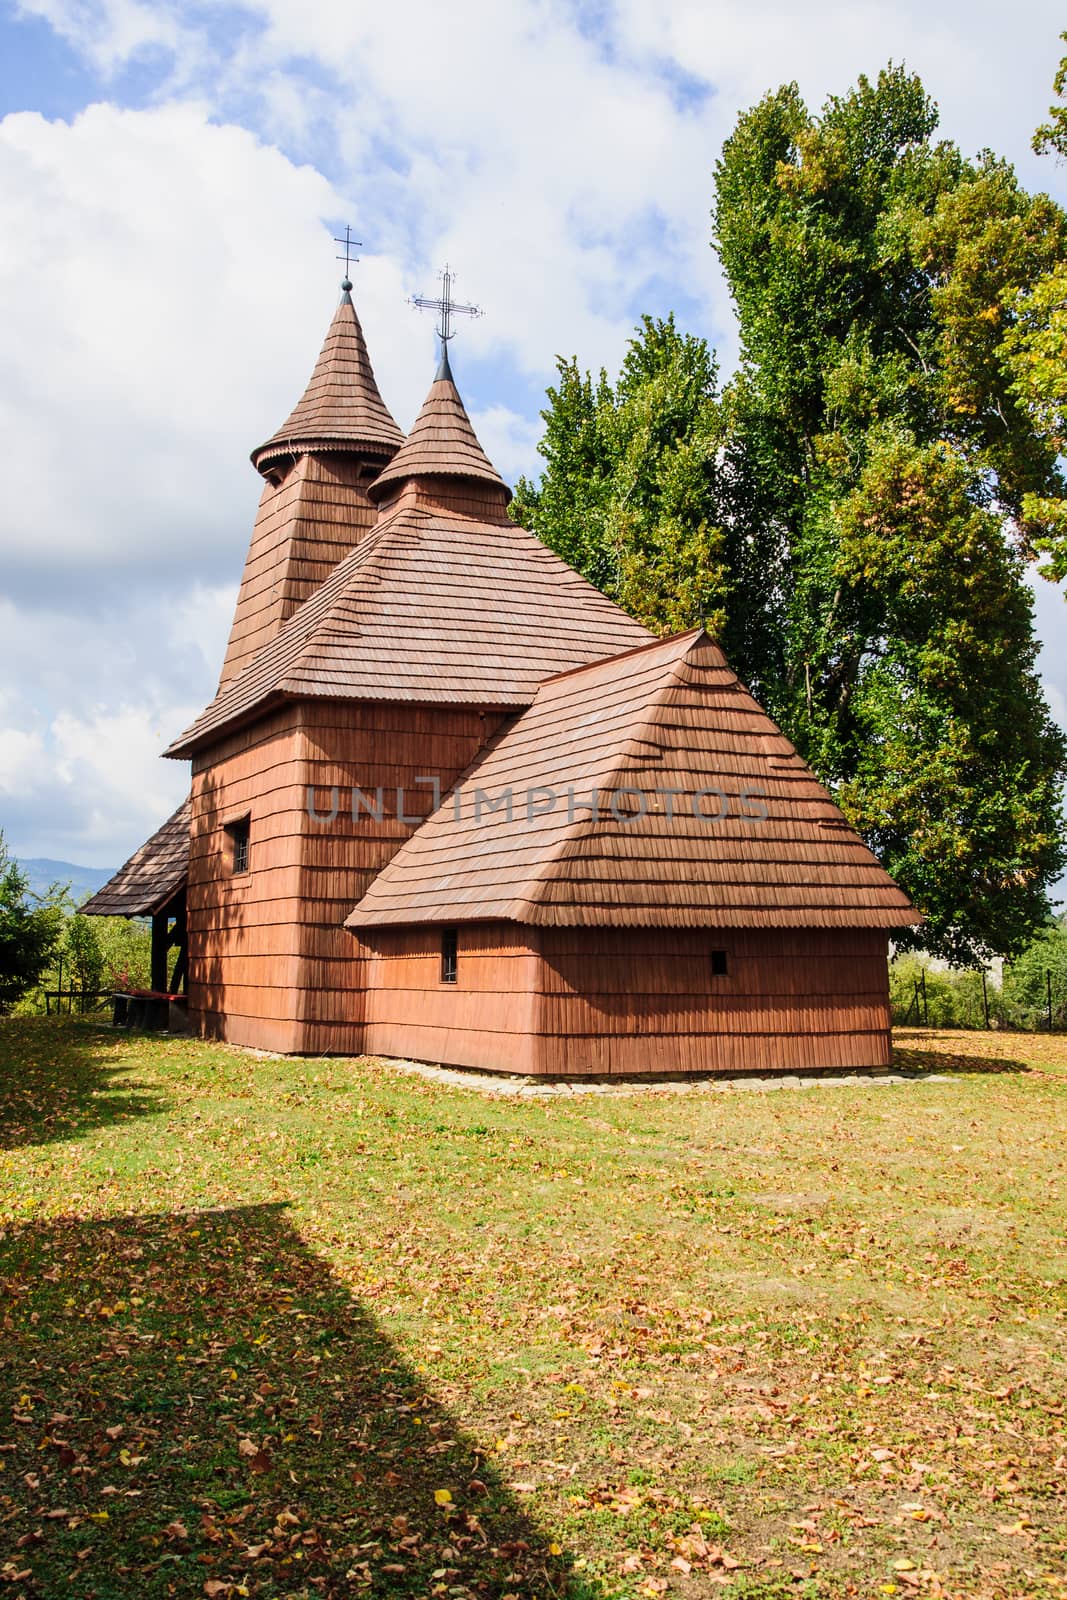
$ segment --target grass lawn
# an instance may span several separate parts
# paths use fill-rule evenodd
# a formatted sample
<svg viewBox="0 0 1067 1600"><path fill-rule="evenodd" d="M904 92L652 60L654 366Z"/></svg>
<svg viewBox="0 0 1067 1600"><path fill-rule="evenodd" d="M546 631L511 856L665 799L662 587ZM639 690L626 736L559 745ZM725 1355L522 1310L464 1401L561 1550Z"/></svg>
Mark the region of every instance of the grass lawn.
<svg viewBox="0 0 1067 1600"><path fill-rule="evenodd" d="M119 1037L77 1018L0 1021L0 1597L280 1596L617 1597L1067 1596L1067 1039L906 1032L898 1040L901 1066L938 1075L895 1084L512 1099L426 1081L369 1061L264 1059L194 1042Z"/></svg>

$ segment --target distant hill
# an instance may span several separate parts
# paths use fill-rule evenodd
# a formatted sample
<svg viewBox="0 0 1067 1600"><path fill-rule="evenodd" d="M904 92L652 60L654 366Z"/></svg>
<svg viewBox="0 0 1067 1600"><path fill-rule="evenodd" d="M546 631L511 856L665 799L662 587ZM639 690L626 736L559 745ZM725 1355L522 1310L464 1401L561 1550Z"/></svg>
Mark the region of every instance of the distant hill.
<svg viewBox="0 0 1067 1600"><path fill-rule="evenodd" d="M79 902L98 889L114 875L115 868L95 868L48 858L20 858L18 863L28 876L31 893L42 894L54 883L70 884L70 890L75 902Z"/></svg>

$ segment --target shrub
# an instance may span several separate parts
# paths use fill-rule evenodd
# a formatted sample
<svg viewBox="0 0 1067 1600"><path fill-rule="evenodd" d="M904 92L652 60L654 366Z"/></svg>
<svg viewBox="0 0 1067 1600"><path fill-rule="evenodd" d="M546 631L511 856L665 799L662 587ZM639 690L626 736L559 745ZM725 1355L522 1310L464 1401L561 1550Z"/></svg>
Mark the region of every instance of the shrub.
<svg viewBox="0 0 1067 1600"><path fill-rule="evenodd" d="M30 894L28 877L9 856L0 832L0 1014L9 1011L26 993L37 985L48 968L63 934L66 897L63 888L54 885L43 897Z"/></svg>
<svg viewBox="0 0 1067 1600"><path fill-rule="evenodd" d="M1002 985L987 974L986 995L991 1026L1031 1031L1048 1027L1048 990L1051 973L1054 1029L1067 1028L1067 925L1062 917L1059 922L1041 930L1024 952L1004 970ZM939 1027L982 1028L986 1027L981 970L964 969L934 970L925 956L910 954L897 957L890 963L890 997L894 1024Z"/></svg>
<svg viewBox="0 0 1067 1600"><path fill-rule="evenodd" d="M1005 970L1004 991L1006 1000L1017 1018L1017 1026L1032 1029L1048 1026L1048 998L1050 984L1052 997L1052 1026L1061 1029L1067 1027L1067 927L1062 917L1058 923L1045 928L1023 953Z"/></svg>

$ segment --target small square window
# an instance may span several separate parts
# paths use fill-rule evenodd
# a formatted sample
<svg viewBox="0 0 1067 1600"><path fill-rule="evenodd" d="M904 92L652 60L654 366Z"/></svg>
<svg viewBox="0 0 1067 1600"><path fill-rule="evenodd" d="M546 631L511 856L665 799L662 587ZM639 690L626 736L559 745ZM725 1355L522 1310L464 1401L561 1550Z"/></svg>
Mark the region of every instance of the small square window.
<svg viewBox="0 0 1067 1600"><path fill-rule="evenodd" d="M234 875L249 872L249 859L250 819L246 817L230 823L225 827L231 843L231 870Z"/></svg>
<svg viewBox="0 0 1067 1600"><path fill-rule="evenodd" d="M723 950L711 950L711 971L713 976L728 976L728 965L727 952Z"/></svg>
<svg viewBox="0 0 1067 1600"><path fill-rule="evenodd" d="M458 932L454 929L444 929L441 935L441 983L457 983L458 957Z"/></svg>

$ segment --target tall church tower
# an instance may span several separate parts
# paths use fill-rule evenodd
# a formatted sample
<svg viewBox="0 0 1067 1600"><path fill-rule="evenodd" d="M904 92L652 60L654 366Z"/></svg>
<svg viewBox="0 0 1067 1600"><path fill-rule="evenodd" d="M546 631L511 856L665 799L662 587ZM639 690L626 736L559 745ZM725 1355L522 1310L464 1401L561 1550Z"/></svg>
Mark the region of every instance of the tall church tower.
<svg viewBox="0 0 1067 1600"><path fill-rule="evenodd" d="M365 490L398 451L404 437L380 395L351 295L351 281L345 277L339 303L305 393L283 425L252 453L252 462L266 480L244 570L219 687L236 676L375 524L378 515Z"/></svg>

